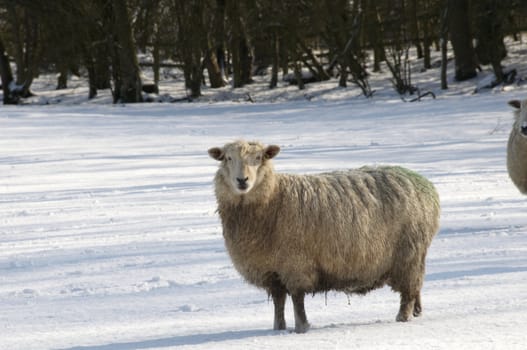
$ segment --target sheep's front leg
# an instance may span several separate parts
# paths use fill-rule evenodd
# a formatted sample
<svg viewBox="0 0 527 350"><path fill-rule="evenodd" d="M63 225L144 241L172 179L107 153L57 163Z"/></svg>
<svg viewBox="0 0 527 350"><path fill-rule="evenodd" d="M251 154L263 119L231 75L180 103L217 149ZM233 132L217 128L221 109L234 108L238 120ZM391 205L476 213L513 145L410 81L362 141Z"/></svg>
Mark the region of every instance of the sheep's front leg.
<svg viewBox="0 0 527 350"><path fill-rule="evenodd" d="M300 292L292 294L292 299L294 308L295 322L295 333L303 333L307 332L310 327L309 322L308 324L307 317L305 312L304 303L304 299L305 295L303 292Z"/></svg>
<svg viewBox="0 0 527 350"><path fill-rule="evenodd" d="M286 330L286 324L284 314L284 310L286 298L287 294L285 288L275 288L271 293L273 299L274 307L274 330Z"/></svg>

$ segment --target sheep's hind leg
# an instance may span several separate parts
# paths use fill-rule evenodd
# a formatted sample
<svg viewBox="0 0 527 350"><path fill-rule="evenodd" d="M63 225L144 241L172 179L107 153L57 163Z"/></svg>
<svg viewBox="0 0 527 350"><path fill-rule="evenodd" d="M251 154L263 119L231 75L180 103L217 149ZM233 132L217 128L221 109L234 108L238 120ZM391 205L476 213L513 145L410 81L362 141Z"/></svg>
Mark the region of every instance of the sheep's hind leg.
<svg viewBox="0 0 527 350"><path fill-rule="evenodd" d="M420 293L419 293L415 299L414 305L413 314L414 317L418 317L421 316L422 310L421 300Z"/></svg>
<svg viewBox="0 0 527 350"><path fill-rule="evenodd" d="M274 288L271 293L273 299L274 307L274 330L286 330L286 323L284 315L284 310L286 298L287 294L285 288Z"/></svg>
<svg viewBox="0 0 527 350"><path fill-rule="evenodd" d="M420 255L416 256L412 262L407 264L405 270L395 271L395 275L401 276L398 280L401 282L391 287L395 290L399 291L401 296L400 309L395 321L406 322L410 320L412 316L419 316L422 310L420 294L422 286L424 274L424 268L425 252Z"/></svg>
<svg viewBox="0 0 527 350"><path fill-rule="evenodd" d="M415 311L415 304L417 300L418 299L410 294L411 293L405 292L401 292L401 298L400 309L398 314L396 318L396 321L401 322L406 322L410 320L411 316ZM419 305L420 307L420 303L419 301Z"/></svg>
<svg viewBox="0 0 527 350"><path fill-rule="evenodd" d="M304 301L305 293L300 292L292 294L292 299L294 308L295 322L295 333L304 333L308 331L310 327L310 325L307 320L307 317L305 312Z"/></svg>

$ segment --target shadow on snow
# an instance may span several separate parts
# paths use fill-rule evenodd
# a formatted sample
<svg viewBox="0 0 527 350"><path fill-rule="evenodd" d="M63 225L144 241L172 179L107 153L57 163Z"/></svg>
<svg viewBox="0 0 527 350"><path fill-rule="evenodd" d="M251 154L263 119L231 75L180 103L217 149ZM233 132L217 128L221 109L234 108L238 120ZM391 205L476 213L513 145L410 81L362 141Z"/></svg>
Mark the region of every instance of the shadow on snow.
<svg viewBox="0 0 527 350"><path fill-rule="evenodd" d="M100 345L88 346L77 346L69 348L57 349L58 350L124 350L158 348L163 348L175 346L192 345L200 345L210 343L220 342L230 340L237 340L262 336L273 336L282 334L282 332L278 332L271 330L243 330L239 331L229 331L216 333L202 334L196 334L177 336L159 339L148 340L117 343L112 343Z"/></svg>
<svg viewBox="0 0 527 350"><path fill-rule="evenodd" d="M484 267L476 269L468 270L455 271L441 272L428 274L424 277L426 281L433 281L458 278L473 277L488 275L494 275L508 273L527 272L527 267L522 266L518 267L502 266L504 267Z"/></svg>

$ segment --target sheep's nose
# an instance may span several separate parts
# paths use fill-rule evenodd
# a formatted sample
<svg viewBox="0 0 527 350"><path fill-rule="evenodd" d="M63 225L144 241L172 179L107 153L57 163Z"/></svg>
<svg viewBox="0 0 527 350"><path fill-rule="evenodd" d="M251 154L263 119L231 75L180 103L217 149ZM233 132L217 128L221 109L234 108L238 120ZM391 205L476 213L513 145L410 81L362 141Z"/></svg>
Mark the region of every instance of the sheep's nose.
<svg viewBox="0 0 527 350"><path fill-rule="evenodd" d="M249 177L244 177L246 178L241 179L243 178L236 178L237 181L240 186L245 186L247 184L248 178Z"/></svg>

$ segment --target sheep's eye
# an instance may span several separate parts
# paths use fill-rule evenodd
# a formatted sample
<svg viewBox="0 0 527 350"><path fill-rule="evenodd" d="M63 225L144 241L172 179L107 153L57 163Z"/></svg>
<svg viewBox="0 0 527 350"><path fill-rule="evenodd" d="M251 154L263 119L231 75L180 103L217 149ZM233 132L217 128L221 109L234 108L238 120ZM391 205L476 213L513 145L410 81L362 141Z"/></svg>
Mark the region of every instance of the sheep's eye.
<svg viewBox="0 0 527 350"><path fill-rule="evenodd" d="M228 161L232 161L232 157L228 156L227 159Z"/></svg>
<svg viewBox="0 0 527 350"><path fill-rule="evenodd" d="M257 156L256 159L256 161L261 161L262 157L261 156Z"/></svg>

